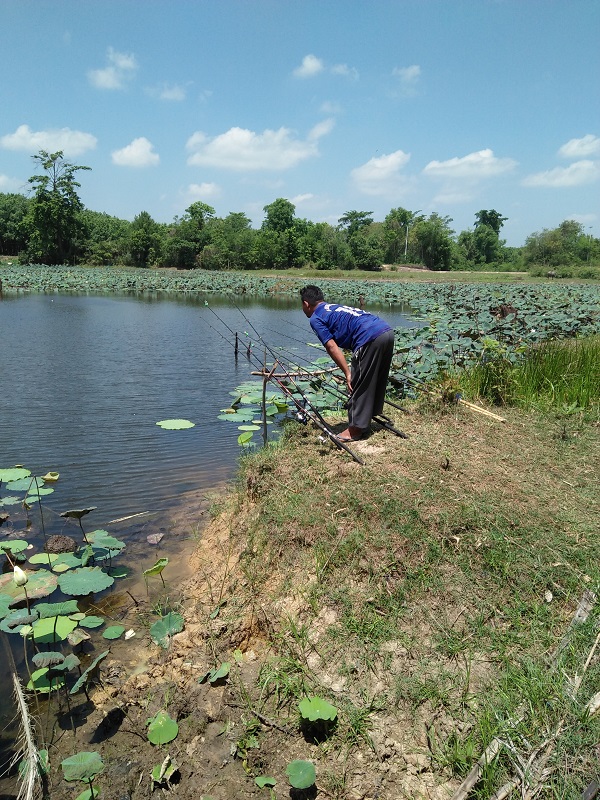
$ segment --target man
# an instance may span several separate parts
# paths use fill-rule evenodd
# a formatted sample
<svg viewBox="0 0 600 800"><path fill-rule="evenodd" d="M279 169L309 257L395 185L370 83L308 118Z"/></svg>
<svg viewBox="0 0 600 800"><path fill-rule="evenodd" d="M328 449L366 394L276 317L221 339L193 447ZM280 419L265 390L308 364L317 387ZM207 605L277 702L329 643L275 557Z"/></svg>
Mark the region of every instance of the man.
<svg viewBox="0 0 600 800"><path fill-rule="evenodd" d="M383 411L388 376L393 354L394 338L393 330L386 322L375 315L360 309L325 302L321 288L309 284L300 290L303 312L310 320L310 325L334 362L344 373L350 396L348 404L348 428L337 435L338 441L349 442L361 439L368 432L371 419ZM343 349L352 351L351 369L348 365Z"/></svg>

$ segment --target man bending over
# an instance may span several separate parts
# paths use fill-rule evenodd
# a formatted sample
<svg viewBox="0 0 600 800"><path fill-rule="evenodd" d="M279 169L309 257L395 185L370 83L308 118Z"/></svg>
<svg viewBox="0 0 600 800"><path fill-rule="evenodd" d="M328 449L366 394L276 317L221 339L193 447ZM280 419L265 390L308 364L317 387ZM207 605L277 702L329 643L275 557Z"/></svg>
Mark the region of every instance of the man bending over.
<svg viewBox="0 0 600 800"><path fill-rule="evenodd" d="M303 312L310 320L310 325L334 362L344 373L350 397L348 404L348 428L336 436L339 441L348 442L359 440L367 433L373 417L382 413L394 344L394 334L392 329L384 320L369 312L343 305L326 303L321 288L309 284L300 290ZM350 369L342 350L352 350L351 368Z"/></svg>

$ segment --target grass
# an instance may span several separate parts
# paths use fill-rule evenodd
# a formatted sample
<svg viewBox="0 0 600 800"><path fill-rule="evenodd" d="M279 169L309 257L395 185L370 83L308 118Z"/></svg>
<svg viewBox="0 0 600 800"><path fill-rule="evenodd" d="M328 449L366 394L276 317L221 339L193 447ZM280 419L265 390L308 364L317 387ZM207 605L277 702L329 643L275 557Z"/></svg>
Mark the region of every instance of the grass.
<svg viewBox="0 0 600 800"><path fill-rule="evenodd" d="M269 608L277 635L269 639L281 659L263 673L263 687L269 686L277 704L310 686L324 697L330 686L340 685L346 705L340 704L339 747L362 747L367 737L381 747L381 735L365 696L383 701L388 726L406 730L444 720L429 748L431 767L439 778L464 776L495 735L513 742L487 769L474 796L488 796L524 765L536 747L549 752L542 797L575 797L596 774L593 741L600 736L598 721L586 719L583 709L598 679L598 661L591 665L575 700L569 697L567 677L579 672L594 637L596 620L579 628L559 662L549 668L549 660L584 589L600 587L600 547L597 534L598 480L594 464L600 463L600 450L595 419L579 414L571 419L571 436L564 436L562 415L548 412L539 392L532 392L522 408L507 407L503 427L465 409L429 399L414 403L401 425L411 436L405 443L381 431L360 445L367 464L362 468L318 441L310 429L291 427L281 442L246 459L238 491L252 495L253 513L245 520L252 547L245 552L244 565L257 601ZM566 378L595 359L596 343L573 343L567 350L566 370L561 346L542 347L535 357ZM524 703L527 711L514 729L507 723ZM552 410L571 396L553 392Z"/></svg>
<svg viewBox="0 0 600 800"><path fill-rule="evenodd" d="M584 339L556 340L543 343L529 351L520 363L514 365L501 355L478 365L460 377L460 386L468 396L485 399L494 404L506 405L511 404L526 408L537 408L547 412L559 413L565 417L582 412L588 412L598 418L600 414L600 337L596 336Z"/></svg>

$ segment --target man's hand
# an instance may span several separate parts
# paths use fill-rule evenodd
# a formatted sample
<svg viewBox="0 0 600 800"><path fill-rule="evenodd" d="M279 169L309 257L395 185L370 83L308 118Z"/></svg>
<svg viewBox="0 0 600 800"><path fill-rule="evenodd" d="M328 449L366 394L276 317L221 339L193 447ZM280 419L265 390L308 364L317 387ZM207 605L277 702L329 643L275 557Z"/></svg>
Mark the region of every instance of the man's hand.
<svg viewBox="0 0 600 800"><path fill-rule="evenodd" d="M345 376L347 387L350 394L352 392L351 379L351 375L349 367L343 352L337 344L334 339L330 339L325 345L325 348L329 355L337 366L341 369Z"/></svg>

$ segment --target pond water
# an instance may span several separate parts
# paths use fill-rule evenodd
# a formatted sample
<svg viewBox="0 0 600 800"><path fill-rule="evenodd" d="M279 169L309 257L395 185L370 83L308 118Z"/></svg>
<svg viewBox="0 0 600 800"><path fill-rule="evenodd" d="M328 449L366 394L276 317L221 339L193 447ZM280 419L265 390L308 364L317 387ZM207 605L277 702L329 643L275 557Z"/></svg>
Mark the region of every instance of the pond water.
<svg viewBox="0 0 600 800"><path fill-rule="evenodd" d="M217 420L218 414L232 402L229 393L248 378L265 356L261 338L271 347L281 347L282 360L313 360L325 353L305 344L316 340L298 303L286 298L260 302L241 297L236 308L226 298L205 297L107 296L46 294L6 295L0 302L0 469L22 464L38 476L51 470L61 473L55 493L42 499L49 532L73 533L59 512L93 506L97 509L84 519L87 531L104 527L114 520L141 514L109 530L129 543L121 561L144 560L144 568L154 562L158 550L147 543L146 535L168 530L168 516L181 513L182 505L191 503L199 516L209 503L201 500L234 476L240 454L237 425ZM405 309L368 307L395 327L411 325ZM170 418L189 419L196 426L186 430L164 430L155 423ZM161 546L160 556L181 552L182 542L170 542L167 535ZM6 654L0 649L0 679L8 686ZM5 540L18 506L2 507L12 518L0 532ZM4 725L9 710L0 701L0 730ZM236 331L240 340L240 354L234 358L233 342ZM251 343L251 361L245 354Z"/></svg>

